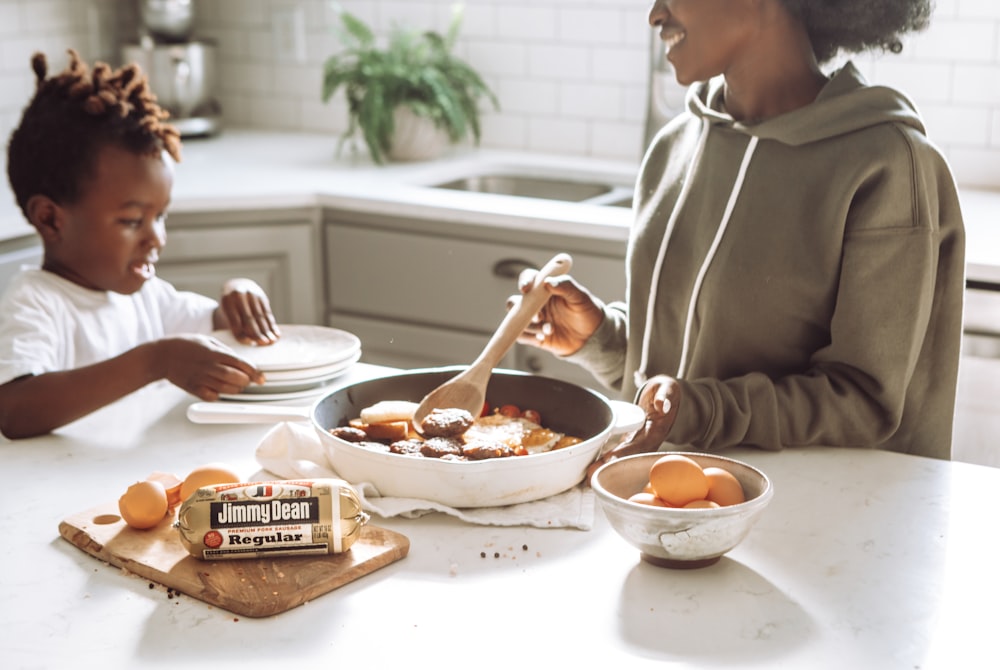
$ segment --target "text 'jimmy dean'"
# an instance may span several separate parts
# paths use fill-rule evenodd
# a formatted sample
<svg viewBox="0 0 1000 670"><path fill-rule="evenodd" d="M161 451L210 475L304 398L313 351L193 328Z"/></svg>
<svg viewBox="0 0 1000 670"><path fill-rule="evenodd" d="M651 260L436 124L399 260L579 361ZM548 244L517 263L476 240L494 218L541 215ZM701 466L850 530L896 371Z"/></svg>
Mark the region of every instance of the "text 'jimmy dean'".
<svg viewBox="0 0 1000 670"><path fill-rule="evenodd" d="M219 528L253 525L266 525L292 522L319 523L319 507L317 498L310 497L296 500L288 500L215 502L211 504L212 527Z"/></svg>

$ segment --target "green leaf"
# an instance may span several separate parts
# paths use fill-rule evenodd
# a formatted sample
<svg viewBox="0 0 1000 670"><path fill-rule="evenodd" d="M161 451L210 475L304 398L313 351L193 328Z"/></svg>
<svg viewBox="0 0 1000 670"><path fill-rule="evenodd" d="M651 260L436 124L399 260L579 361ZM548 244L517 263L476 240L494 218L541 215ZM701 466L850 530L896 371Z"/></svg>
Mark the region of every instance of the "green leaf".
<svg viewBox="0 0 1000 670"><path fill-rule="evenodd" d="M470 135L477 144L480 139L480 103L484 100L499 110L498 99L472 67L451 53L456 43L463 15L463 5L452 5L452 18L444 36L432 30L420 31L393 26L384 47L377 46L374 31L361 20L337 7L343 26L343 50L324 61L321 95L325 103L340 89L344 89L348 106L349 124L340 144L360 131L373 160L379 164L385 161L394 130L393 111L403 104L422 117L430 119L455 143Z"/></svg>

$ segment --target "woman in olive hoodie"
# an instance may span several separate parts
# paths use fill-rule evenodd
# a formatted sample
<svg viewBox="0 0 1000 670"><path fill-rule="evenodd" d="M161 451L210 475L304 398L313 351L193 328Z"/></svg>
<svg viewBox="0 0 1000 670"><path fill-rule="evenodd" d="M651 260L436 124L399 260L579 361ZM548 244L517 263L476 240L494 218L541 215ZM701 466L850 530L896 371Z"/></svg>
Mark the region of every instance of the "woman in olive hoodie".
<svg viewBox="0 0 1000 670"><path fill-rule="evenodd" d="M851 63L826 76L818 66L839 51L898 46L897 35L925 25L930 11L927 0L846 0L657 0L649 12L680 83L690 85L686 111L661 130L646 152L635 190L635 219L627 257L627 303L605 304L569 277L549 281L550 301L521 339L583 365L605 384L634 399L647 411L646 427L609 457L658 449L663 443L708 451L741 444L770 449L812 445L878 448L949 459L959 356L964 282L964 231L955 184L945 160L929 141L914 106L896 90L867 84Z"/></svg>

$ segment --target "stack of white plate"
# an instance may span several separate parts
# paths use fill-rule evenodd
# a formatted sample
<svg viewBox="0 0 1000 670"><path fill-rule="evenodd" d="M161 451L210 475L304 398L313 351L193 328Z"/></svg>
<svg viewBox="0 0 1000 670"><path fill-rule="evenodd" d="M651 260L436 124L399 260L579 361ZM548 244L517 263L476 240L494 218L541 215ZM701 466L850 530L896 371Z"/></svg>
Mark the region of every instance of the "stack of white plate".
<svg viewBox="0 0 1000 670"><path fill-rule="evenodd" d="M264 347L239 343L229 331L216 331L212 335L264 373L266 380L263 384L251 384L239 394L220 394L221 399L245 401L277 401L304 398L322 393L337 378L349 370L361 358L361 343L357 336L339 329L308 325L278 325L282 336L276 343Z"/></svg>

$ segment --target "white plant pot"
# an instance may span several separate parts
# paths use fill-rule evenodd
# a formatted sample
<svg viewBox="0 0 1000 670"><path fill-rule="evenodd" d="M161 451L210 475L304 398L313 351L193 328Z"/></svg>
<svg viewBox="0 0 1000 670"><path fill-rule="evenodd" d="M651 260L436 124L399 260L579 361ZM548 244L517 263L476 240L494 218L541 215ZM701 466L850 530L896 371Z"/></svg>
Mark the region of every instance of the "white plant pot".
<svg viewBox="0 0 1000 670"><path fill-rule="evenodd" d="M449 138L446 132L436 127L430 119L416 115L406 106L398 106L394 111L394 123L395 129L387 156L394 161L412 161L427 160L439 157L449 143Z"/></svg>

